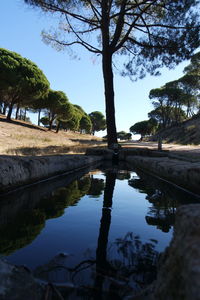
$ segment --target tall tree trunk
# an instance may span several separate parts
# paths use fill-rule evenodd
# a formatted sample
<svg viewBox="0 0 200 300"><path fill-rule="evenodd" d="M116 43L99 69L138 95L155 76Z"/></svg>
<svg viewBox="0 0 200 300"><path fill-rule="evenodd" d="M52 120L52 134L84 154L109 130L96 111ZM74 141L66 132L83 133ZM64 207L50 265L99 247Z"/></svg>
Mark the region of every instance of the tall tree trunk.
<svg viewBox="0 0 200 300"><path fill-rule="evenodd" d="M112 68L112 54L104 50L103 55L103 62L102 60L103 65L103 69L104 87L105 98L106 114L107 132L107 136L108 148L112 148L114 143L115 145L117 142L117 135L115 119L115 115L114 94L114 80Z"/></svg>
<svg viewBox="0 0 200 300"><path fill-rule="evenodd" d="M47 130L51 131L52 129L53 118L51 118L49 122L49 129Z"/></svg>
<svg viewBox="0 0 200 300"><path fill-rule="evenodd" d="M61 122L62 121L58 121L56 132L57 133L58 133L60 128Z"/></svg>
<svg viewBox="0 0 200 300"><path fill-rule="evenodd" d="M101 7L102 21L101 25L102 43L102 65L104 84L105 102L106 112L107 134L107 138L108 148L113 148L113 144L117 144L117 136L115 120L115 116L114 95L114 82L112 66L112 60L113 50L110 44L110 34L109 30L110 20L109 11L110 7L109 1L103 0L101 2Z"/></svg>
<svg viewBox="0 0 200 300"><path fill-rule="evenodd" d="M8 107L8 104L6 103L4 103L2 114L5 115L6 115L6 111Z"/></svg>
<svg viewBox="0 0 200 300"><path fill-rule="evenodd" d="M24 113L24 115L23 120L26 121L26 118L27 108L25 108Z"/></svg>
<svg viewBox="0 0 200 300"><path fill-rule="evenodd" d="M40 121L41 109L39 109L38 112L38 126L40 126Z"/></svg>
<svg viewBox="0 0 200 300"><path fill-rule="evenodd" d="M17 120L18 119L18 115L20 107L18 104L17 106L15 118Z"/></svg>
<svg viewBox="0 0 200 300"><path fill-rule="evenodd" d="M12 103L10 104L7 116L7 120L9 120L10 122L11 118L12 112L14 104L14 102L10 102Z"/></svg>

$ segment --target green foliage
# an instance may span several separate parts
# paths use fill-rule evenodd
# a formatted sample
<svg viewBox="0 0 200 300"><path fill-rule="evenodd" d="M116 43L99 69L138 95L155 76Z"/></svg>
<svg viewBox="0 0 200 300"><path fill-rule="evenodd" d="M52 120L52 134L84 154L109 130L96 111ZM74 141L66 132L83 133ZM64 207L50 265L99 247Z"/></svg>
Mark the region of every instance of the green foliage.
<svg viewBox="0 0 200 300"><path fill-rule="evenodd" d="M150 117L158 121L160 128L164 128L168 127L172 125L176 125L195 113L198 107L198 99L200 83L200 73L199 64L200 66L199 58L200 56L198 52L197 54L193 56L191 60L191 64L187 67L185 69L186 74L179 79L171 82L166 83L163 87L151 90L149 96L150 99L153 99L152 103L155 109L149 113L149 117Z"/></svg>
<svg viewBox="0 0 200 300"><path fill-rule="evenodd" d="M73 105L73 109L72 116L68 121L62 121L62 126L65 130L66 129L74 131L78 131L80 126L80 121L83 115L79 108L78 109L76 105Z"/></svg>
<svg viewBox="0 0 200 300"><path fill-rule="evenodd" d="M73 108L72 104L70 104L67 97L64 92L60 91L56 91L50 90L45 101L46 101L45 106L48 108L49 112L49 129L51 130L53 122L56 118L59 121L65 121L70 119L73 115Z"/></svg>
<svg viewBox="0 0 200 300"><path fill-rule="evenodd" d="M8 120L11 116L12 110L14 104L29 104L37 99L41 97L48 93L49 87L49 83L47 79L43 73L34 63L27 59L22 57L18 54L5 49L0 48L0 70L1 68L0 77L0 88L2 99L6 101L9 104L10 108L8 115Z"/></svg>
<svg viewBox="0 0 200 300"><path fill-rule="evenodd" d="M114 85L112 65L115 54L122 54L124 59L122 75L128 75L134 77L134 79L143 78L147 72L153 75L158 75L161 67L165 66L169 68L173 68L182 61L189 58L200 45L198 0L176 0L154 1L132 1L126 0L120 1L116 0L112 1L89 1L27 0L23 0L27 4L38 7L45 11L61 17L57 31L53 33L43 32L44 40L60 50L66 47L78 44L84 47L89 51L98 55L102 55L102 66L104 79L108 146L110 147L117 142L117 135L115 121L114 92ZM98 127L93 129L93 133L103 129Z"/></svg>
<svg viewBox="0 0 200 300"><path fill-rule="evenodd" d="M154 133L157 127L157 122L156 122L152 119L148 120L147 120L135 123L134 125L130 127L130 132L132 132L134 134L139 134L141 135L141 139L145 136Z"/></svg>
<svg viewBox="0 0 200 300"><path fill-rule="evenodd" d="M157 74L157 70L162 66L172 67L183 60L189 58L194 50L199 47L199 28L198 1L194 0L167 0L163 2L152 1L147 3L144 1L135 2L131 4L128 0L122 1L113 1L111 7L109 7L109 2L103 2L102 7L97 1L80 1L74 2L68 1L46 0L24 0L25 3L34 6L39 7L46 12L56 13L65 16L68 21L68 31L66 31L66 27L61 25L55 33L43 32L45 42L50 43L59 50L67 46L71 46L75 44L81 45L91 52L104 55L104 43L107 42L107 51L112 54L115 53L126 55L130 55L125 63L126 71L131 75L143 77L147 71L153 74ZM108 20L102 29L102 24L105 20L105 15ZM89 38L96 36L97 40ZM63 19L64 26L65 19Z"/></svg>
<svg viewBox="0 0 200 300"><path fill-rule="evenodd" d="M80 132L90 133L92 128L92 123L90 118L87 113L83 110L83 108L78 105L74 105L74 106L76 110L75 109L75 114L78 114L77 118L79 119L79 124L77 130L78 130L79 128Z"/></svg>
<svg viewBox="0 0 200 300"><path fill-rule="evenodd" d="M191 61L190 63L186 68L185 66L184 72L190 74L195 74L199 76L200 74L200 52L199 52L195 54L191 57Z"/></svg>
<svg viewBox="0 0 200 300"><path fill-rule="evenodd" d="M49 118L46 116L45 116L41 118L40 121L44 126L50 125L49 124Z"/></svg>
<svg viewBox="0 0 200 300"><path fill-rule="evenodd" d="M99 131L107 129L106 128L106 121L104 116L101 112L97 111L93 111L95 112L91 112L89 115L90 118L92 123L92 132L94 136L95 131Z"/></svg>
<svg viewBox="0 0 200 300"><path fill-rule="evenodd" d="M180 123L184 121L187 117L185 111L180 108L171 107L167 107L163 106L161 109L161 107L157 107L157 108L148 113L148 117L149 117L153 120L158 123L158 127L159 129L168 127L179 124Z"/></svg>
<svg viewBox="0 0 200 300"><path fill-rule="evenodd" d="M198 52L191 58L191 62L184 70L185 75L178 80L179 85L182 90L186 93L190 95L187 100L187 115L189 116L193 115L194 110L198 107L199 110L200 89L200 52Z"/></svg>
<svg viewBox="0 0 200 300"><path fill-rule="evenodd" d="M83 115L80 121L80 122L79 126L81 131L85 131L86 133L90 133L92 128L92 123L90 117L87 115Z"/></svg>
<svg viewBox="0 0 200 300"><path fill-rule="evenodd" d="M121 132L117 132L117 138L119 138L121 140L130 140L132 136L132 134L130 133L128 133L124 131L119 131Z"/></svg>

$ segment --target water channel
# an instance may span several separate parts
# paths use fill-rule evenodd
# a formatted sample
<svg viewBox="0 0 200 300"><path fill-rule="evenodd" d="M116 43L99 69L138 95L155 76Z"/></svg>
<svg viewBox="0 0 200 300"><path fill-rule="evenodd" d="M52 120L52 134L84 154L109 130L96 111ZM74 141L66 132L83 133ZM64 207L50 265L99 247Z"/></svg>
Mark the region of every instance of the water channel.
<svg viewBox="0 0 200 300"><path fill-rule="evenodd" d="M176 210L179 205L197 202L197 198L138 170L129 170L128 166L111 166L107 165L94 170L84 171L45 182L0 197L0 254L10 262L19 265L25 265L34 272L35 276L43 280L62 284L67 283L87 289L94 299L103 299L99 296L104 292L109 294L108 299L122 299L131 287L137 291L151 282L156 276L156 267L159 254L168 246L172 236ZM116 285L121 292L116 295ZM124 288L119 289L120 283Z"/></svg>

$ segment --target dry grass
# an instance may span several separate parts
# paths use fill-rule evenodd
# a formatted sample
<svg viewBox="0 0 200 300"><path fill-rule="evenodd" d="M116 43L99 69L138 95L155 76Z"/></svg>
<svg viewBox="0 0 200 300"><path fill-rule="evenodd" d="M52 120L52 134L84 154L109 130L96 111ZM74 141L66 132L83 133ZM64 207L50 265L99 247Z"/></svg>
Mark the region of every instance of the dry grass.
<svg viewBox="0 0 200 300"><path fill-rule="evenodd" d="M171 128L164 129L158 133L161 135L163 139L166 143L174 143L184 145L199 145L200 143L200 114L196 115L192 118L182 123L178 126L171 127ZM158 136L156 135L150 138L151 141L156 140L157 140Z"/></svg>
<svg viewBox="0 0 200 300"><path fill-rule="evenodd" d="M0 154L19 155L50 155L55 154L78 153L84 153L88 147L105 146L102 142L103 139L89 135L76 133L72 132L66 132L60 131L58 134L53 131L51 132L44 128L21 121L15 121L7 122L4 116L0 114Z"/></svg>

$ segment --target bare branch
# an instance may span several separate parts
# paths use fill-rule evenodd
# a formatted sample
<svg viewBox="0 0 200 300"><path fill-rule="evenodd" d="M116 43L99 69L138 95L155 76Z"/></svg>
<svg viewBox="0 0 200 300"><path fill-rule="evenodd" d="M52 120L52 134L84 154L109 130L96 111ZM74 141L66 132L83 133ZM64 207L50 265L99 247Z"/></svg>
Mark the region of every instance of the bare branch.
<svg viewBox="0 0 200 300"><path fill-rule="evenodd" d="M81 44L83 46L88 50L91 52L96 53L101 53L101 50L93 46L82 39L78 33L79 32L76 32L71 24L67 15L65 16L68 24L73 33L74 33L78 40L76 42L77 44Z"/></svg>
<svg viewBox="0 0 200 300"><path fill-rule="evenodd" d="M64 46L71 46L77 44L84 46L87 50L93 53L101 53L101 51L95 48L88 44L84 42L78 41L78 40L71 42L67 42L61 41L57 39L54 37L50 36L46 36L46 37L50 42L54 42L59 45Z"/></svg>
<svg viewBox="0 0 200 300"><path fill-rule="evenodd" d="M125 35L119 43L115 48L115 51L118 51L128 39L129 36L137 21L140 17L142 13L145 13L147 9L148 9L155 4L157 0L155 0L153 1L142 10L141 9L141 14L140 14L137 16L135 21L133 22L132 23L128 30L127 31Z"/></svg>
<svg viewBox="0 0 200 300"><path fill-rule="evenodd" d="M97 9L93 4L91 0L88 0L88 2L95 16L98 21L98 23L102 22L100 21L101 19L101 15L99 11Z"/></svg>
<svg viewBox="0 0 200 300"><path fill-rule="evenodd" d="M116 27L113 39L110 45L112 49L113 48L114 48L119 40L120 37L123 29L124 22L124 18L126 3L127 0L122 0L121 7L119 14L119 16Z"/></svg>

